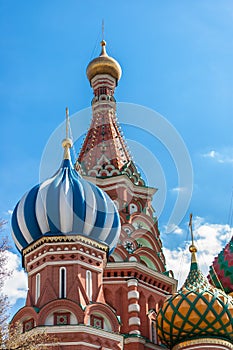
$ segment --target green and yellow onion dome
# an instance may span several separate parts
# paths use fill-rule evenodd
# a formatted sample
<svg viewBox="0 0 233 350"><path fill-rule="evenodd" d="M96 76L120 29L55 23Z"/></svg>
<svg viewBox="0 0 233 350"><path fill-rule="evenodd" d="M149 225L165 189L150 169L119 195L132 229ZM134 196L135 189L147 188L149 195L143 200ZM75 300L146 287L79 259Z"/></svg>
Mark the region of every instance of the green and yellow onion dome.
<svg viewBox="0 0 233 350"><path fill-rule="evenodd" d="M230 241L214 260L214 261L210 269L208 278L211 283L218 288L224 289L225 292L233 296L233 236Z"/></svg>
<svg viewBox="0 0 233 350"><path fill-rule="evenodd" d="M101 43L102 50L100 56L93 59L88 65L86 71L87 77L90 82L91 82L92 78L99 74L108 74L112 76L112 77L116 79L116 85L120 79L122 72L121 68L118 62L113 58L109 56L108 55L106 51L106 42L103 40Z"/></svg>
<svg viewBox="0 0 233 350"><path fill-rule="evenodd" d="M158 312L157 323L158 334L161 342L171 349L176 345L186 340L191 340L203 338L218 338L233 342L233 299L222 291L210 285L207 279L199 269L196 259L196 250L195 246L191 245L190 250L192 254L191 268L188 276L182 288L165 301L162 308Z"/></svg>

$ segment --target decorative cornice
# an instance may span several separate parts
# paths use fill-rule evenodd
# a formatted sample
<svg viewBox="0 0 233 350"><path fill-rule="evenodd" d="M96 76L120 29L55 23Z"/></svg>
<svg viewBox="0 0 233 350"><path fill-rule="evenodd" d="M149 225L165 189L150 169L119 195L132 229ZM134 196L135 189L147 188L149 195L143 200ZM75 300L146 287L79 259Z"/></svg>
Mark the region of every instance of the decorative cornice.
<svg viewBox="0 0 233 350"><path fill-rule="evenodd" d="M197 345L205 344L208 345L221 345L227 347L229 348L227 349L233 349L233 343L232 343L229 341L221 339L209 338L198 338L200 339L192 340L188 340L178 344L173 347L172 350L179 350L183 349L188 346Z"/></svg>
<svg viewBox="0 0 233 350"><path fill-rule="evenodd" d="M75 235L52 236L44 236L42 237L38 240L29 245L28 247L23 250L23 256L24 256L32 251L45 243L64 242L80 242L88 244L93 247L98 248L106 252L108 251L108 245L96 241L88 237L77 234L73 234Z"/></svg>
<svg viewBox="0 0 233 350"><path fill-rule="evenodd" d="M123 349L123 335L118 334L114 332L108 331L102 329L96 328L90 326L82 325L66 325L64 326L60 325L58 326L40 326L35 328L35 330L39 330L44 331L49 334L57 333L61 334L70 333L79 333L95 335L99 337L103 337L109 339L120 342Z"/></svg>
<svg viewBox="0 0 233 350"><path fill-rule="evenodd" d="M177 280L171 277L165 275L159 272L152 270L144 265L140 263L136 262L121 262L116 264L115 262L111 263L112 262L108 262L106 266L105 270L121 270L122 268L126 268L132 271L133 269L134 268L144 274L147 274L154 278L163 282L171 286L172 288L172 293L176 292L177 286ZM141 283L140 279L138 283Z"/></svg>
<svg viewBox="0 0 233 350"><path fill-rule="evenodd" d="M112 177L106 178L94 178L90 176L83 175L83 178L99 186L104 190L109 190L117 188L120 186L125 185L125 187L129 192L135 196L145 194L143 195L149 196L147 195L153 196L157 191L157 189L152 187L146 186L138 186L131 182L129 178L126 174L123 174Z"/></svg>
<svg viewBox="0 0 233 350"><path fill-rule="evenodd" d="M27 271L28 276L30 276L41 271L45 268L49 266L65 266L69 265L73 266L78 265L85 267L86 269L90 269L100 273L101 271L102 273L102 268L99 268L95 266L91 265L80 260L75 261L71 261L58 261L48 262L44 263L30 271Z"/></svg>

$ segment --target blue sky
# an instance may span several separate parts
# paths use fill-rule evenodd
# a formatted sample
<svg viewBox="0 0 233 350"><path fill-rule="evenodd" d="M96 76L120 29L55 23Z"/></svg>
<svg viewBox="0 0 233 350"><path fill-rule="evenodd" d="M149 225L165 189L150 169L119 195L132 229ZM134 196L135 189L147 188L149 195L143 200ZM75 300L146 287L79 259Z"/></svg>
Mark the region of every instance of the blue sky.
<svg viewBox="0 0 233 350"><path fill-rule="evenodd" d="M232 140L233 118L233 2L224 0L156 1L120 1L116 3L72 0L8 1L0 0L0 78L1 143L0 202L0 217L10 221L9 213L24 193L39 181L39 169L44 148L54 130L63 122L65 107L69 106L71 115L90 106L92 92L84 71L88 62L100 53L99 43L101 39L101 20L105 19L105 35L108 53L117 59L122 66L123 74L116 92L116 101L141 105L156 111L169 121L184 140L192 161L194 176L192 200L183 221L172 236L163 233L178 192L177 172L170 156L158 140L151 143L143 134L122 126L129 142L134 138L153 153L163 169L167 185L166 203L160 219L162 237L169 260L182 257L181 251L185 247L188 213L193 210L198 238L203 239L203 255L206 241L216 237L216 243L211 254L215 254L232 234L227 225L232 224L230 218L230 204L233 187L233 144ZM119 115L119 121L124 124L124 115ZM153 178L153 184L157 185L156 172ZM8 226L5 232L9 233Z"/></svg>

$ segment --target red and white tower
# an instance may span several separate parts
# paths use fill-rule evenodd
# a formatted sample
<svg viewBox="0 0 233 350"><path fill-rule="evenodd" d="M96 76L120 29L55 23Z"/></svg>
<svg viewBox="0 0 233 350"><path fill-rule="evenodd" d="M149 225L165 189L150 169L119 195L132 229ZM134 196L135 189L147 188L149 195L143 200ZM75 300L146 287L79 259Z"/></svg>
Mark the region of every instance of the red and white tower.
<svg viewBox="0 0 233 350"><path fill-rule="evenodd" d="M87 68L87 75L94 93L92 101L92 121L82 146L76 165L81 171L85 179L92 181L107 193L113 200L118 208L121 220L121 234L116 248L109 258L104 273L103 283L106 302L117 311L121 318L121 332L125 334L125 347L131 349L143 349L147 347L145 339L149 339L153 343L157 343L155 324L156 313L165 298L176 290L176 282L172 277L172 273L166 271L165 260L162 249L157 219L154 215L152 204L153 196L157 190L146 186L129 152L116 116L116 102L114 96L115 89L121 76L121 69L118 63L106 54L106 42L101 42L102 50L100 56L91 61Z"/></svg>
<svg viewBox="0 0 233 350"><path fill-rule="evenodd" d="M103 40L101 55L90 62L87 68L87 75L94 92L94 97L92 101L93 117L77 161L74 168L71 163L69 151L72 143L67 134L63 143L64 151L64 159L56 174L24 195L15 208L12 218L12 225L15 242L23 257L23 263L28 275L28 294L25 306L14 317L13 322L20 321L25 332L37 326L58 338L58 344L49 347L67 350L79 349L83 350L92 349L122 349L129 350L160 349L156 329L156 315L164 300L176 290L176 281L166 269L158 225L151 203L156 190L146 186L131 157L116 118L116 102L113 94L121 75L121 69L118 63L106 54L106 44Z"/></svg>

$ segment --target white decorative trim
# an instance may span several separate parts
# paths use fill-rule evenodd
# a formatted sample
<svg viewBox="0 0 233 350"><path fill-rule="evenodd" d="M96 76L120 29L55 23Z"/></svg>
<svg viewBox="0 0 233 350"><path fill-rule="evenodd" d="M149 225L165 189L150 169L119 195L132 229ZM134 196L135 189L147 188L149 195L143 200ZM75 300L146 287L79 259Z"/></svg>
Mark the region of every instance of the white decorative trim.
<svg viewBox="0 0 233 350"><path fill-rule="evenodd" d="M49 251L45 252L47 253L42 253L41 255L34 258L33 259L32 261L27 262L27 264L29 267L32 263L33 264L41 259L41 257L46 257L52 255L50 254L56 255L60 255L62 253L64 255L74 254L74 252L79 253L80 253L80 250L76 249L78 250L65 250ZM99 258L91 256L92 257L93 257L93 260L100 262L101 262L104 260ZM81 251L82 255L89 258L91 254L88 254L83 251Z"/></svg>
<svg viewBox="0 0 233 350"><path fill-rule="evenodd" d="M128 294L128 300L134 298L138 300L139 298L139 292L137 291L129 291Z"/></svg>
<svg viewBox="0 0 233 350"><path fill-rule="evenodd" d="M151 287L139 282L139 286L142 286L143 284L143 288L147 289L148 291L153 292L156 290L156 293L162 297L171 295L171 293L158 288L159 287L151 286ZM103 282L104 285L119 285L119 280L116 281L112 280L109 281L110 277L104 277ZM127 282L123 280L120 280L121 285L122 284L126 284Z"/></svg>
<svg viewBox="0 0 233 350"><path fill-rule="evenodd" d="M89 270L87 270L86 273L86 292L87 296L91 302L92 300L92 272Z"/></svg>
<svg viewBox="0 0 233 350"><path fill-rule="evenodd" d="M134 337L127 337L129 338L125 338L124 343L127 344L132 343L136 343L145 344L146 342L146 340L145 339L141 337L142 338Z"/></svg>
<svg viewBox="0 0 233 350"><path fill-rule="evenodd" d="M66 242L59 242L61 246L65 245L66 248L71 249L69 250L65 249L65 252L64 250L60 250L63 252L68 254L69 253L73 253L73 247L75 247L76 248L75 251L79 251L77 248L77 244L78 245L81 243L82 246L90 249L90 248L98 251L102 253L103 253L103 250L102 250L97 247L89 247L91 246L85 243L86 242L79 241L75 242L75 241L70 242L68 241ZM37 251L41 250L42 245L37 247L31 251L27 252L24 256L26 257L31 255L29 254L37 254ZM47 246L47 248L51 247L53 243L54 242L44 242L43 244ZM45 246L41 256L46 256L47 252L48 253L47 249L45 252ZM67 247L70 246L69 248ZM43 236L42 237L43 239Z"/></svg>
<svg viewBox="0 0 233 350"><path fill-rule="evenodd" d="M82 325L64 325L66 326L58 325L60 326L39 327L35 327L34 330L39 330L43 332L44 331L48 334L58 334L77 333L81 333L92 334L98 336L102 336L102 337L107 339L111 339L120 343L123 349L123 335L118 334L104 330L95 328L93 327Z"/></svg>
<svg viewBox="0 0 233 350"><path fill-rule="evenodd" d="M45 246L49 246L51 247L54 242L57 244L68 246L69 245L81 245L89 248L90 250L90 247L103 253L104 250L104 252L108 251L108 245L105 243L101 243L84 235L74 233L71 235L59 236L47 236L43 235L38 241L34 242L32 242L29 246L24 249L23 250L23 256L25 257L29 255L31 254L29 253L35 254L36 251L40 249L45 245Z"/></svg>
<svg viewBox="0 0 233 350"><path fill-rule="evenodd" d="M48 266L70 265L79 265L84 266L89 269L99 272L100 272L104 271L102 269L84 262L80 261L75 261L71 260L73 261L62 261L48 262L43 264L28 272L27 270L28 277L29 276L30 276L37 272L41 271L44 268Z"/></svg>
<svg viewBox="0 0 233 350"><path fill-rule="evenodd" d="M140 312L140 305L138 304L132 304L128 305L128 310L129 314L131 312Z"/></svg>
<svg viewBox="0 0 233 350"><path fill-rule="evenodd" d="M192 340L188 340L180 343L172 348L172 350L179 350L187 348L188 349L192 350L197 349L197 350L201 348L202 349L208 349L211 347L217 350L218 349L224 350L233 349L233 344L229 341L231 340L228 341L220 339L208 338L202 338L204 339L199 338L201 339Z"/></svg>
<svg viewBox="0 0 233 350"><path fill-rule="evenodd" d="M134 331L130 331L129 334L135 334L139 335L142 333L138 330L132 330Z"/></svg>
<svg viewBox="0 0 233 350"><path fill-rule="evenodd" d="M96 88L100 86L105 86L107 84L113 88L115 88L116 84L116 82L114 78L113 78L108 74L98 74L91 79L91 83L93 88Z"/></svg>
<svg viewBox="0 0 233 350"><path fill-rule="evenodd" d="M129 279L127 282L128 287L133 286L138 286L138 282L137 279Z"/></svg>
<svg viewBox="0 0 233 350"><path fill-rule="evenodd" d="M99 345L96 345L84 342L79 342L75 343L76 346L77 343L77 345L81 345L90 347L94 348L99 349ZM65 342L67 343L62 343L62 345L74 345L72 342Z"/></svg>
<svg viewBox="0 0 233 350"><path fill-rule="evenodd" d="M176 291L177 289L177 280L171 277L167 276L162 273L161 272L152 270L144 265L140 263L136 262L124 262L122 263L121 264L121 268L126 268L130 270L134 268L136 268L138 272L143 272L141 273L146 274L154 278L159 281L161 281L168 284L168 285L172 286L172 293ZM108 270L108 268L114 271L115 269L119 271L119 266L115 263L108 262L106 267ZM139 280L139 284L143 282ZM154 287L152 288L158 288L159 291L159 289L160 288L152 286Z"/></svg>
<svg viewBox="0 0 233 350"><path fill-rule="evenodd" d="M35 281L36 279L35 288L35 302L36 304L40 296L41 284L41 282L40 273L37 273L36 276Z"/></svg>
<svg viewBox="0 0 233 350"><path fill-rule="evenodd" d="M130 317L129 320L128 324L130 325L128 326L135 325L140 326L141 324L140 318L138 317Z"/></svg>
<svg viewBox="0 0 233 350"><path fill-rule="evenodd" d="M127 175L123 174L118 176L116 180L114 177L114 184L112 178L107 178L103 179L99 178L93 178L90 176L85 176L84 174L83 178L99 186L104 190L109 190L118 188L119 186L123 187L129 191L127 192L131 194L135 197L144 198L148 198L148 196L153 196L157 191L157 189L155 188L144 186L146 187L137 187L139 186L133 184Z"/></svg>

